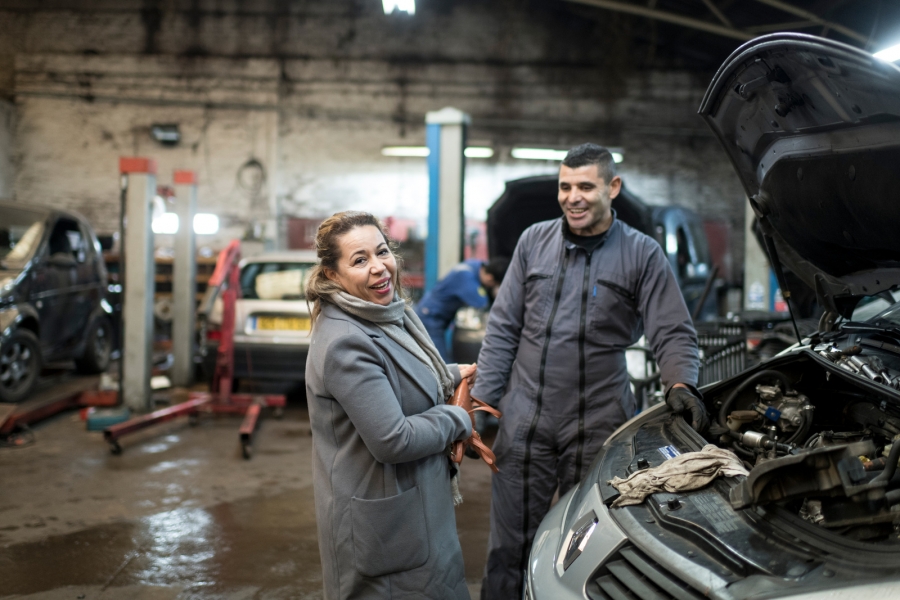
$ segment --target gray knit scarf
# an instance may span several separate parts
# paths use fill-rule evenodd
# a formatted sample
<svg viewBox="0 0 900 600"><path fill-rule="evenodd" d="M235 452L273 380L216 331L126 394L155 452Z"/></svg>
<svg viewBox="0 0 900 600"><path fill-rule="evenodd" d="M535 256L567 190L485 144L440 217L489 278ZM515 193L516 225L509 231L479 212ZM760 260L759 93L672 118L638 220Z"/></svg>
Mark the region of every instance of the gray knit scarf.
<svg viewBox="0 0 900 600"><path fill-rule="evenodd" d="M391 339L412 354L429 368L442 391L442 400L446 401L454 392L453 377L447 366L439 354L418 316L403 300L395 296L392 302L385 306L366 301L342 291L339 291L329 296L330 301L346 312L375 324Z"/></svg>

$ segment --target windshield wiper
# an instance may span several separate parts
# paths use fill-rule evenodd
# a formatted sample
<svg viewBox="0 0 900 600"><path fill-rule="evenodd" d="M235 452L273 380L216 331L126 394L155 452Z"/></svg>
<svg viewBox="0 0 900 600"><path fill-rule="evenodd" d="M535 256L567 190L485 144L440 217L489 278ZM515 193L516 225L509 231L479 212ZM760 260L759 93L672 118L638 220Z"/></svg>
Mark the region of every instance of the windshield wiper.
<svg viewBox="0 0 900 600"><path fill-rule="evenodd" d="M840 324L840 331L845 332L867 333L885 335L892 337L900 341L900 327L873 325L865 323L850 321Z"/></svg>

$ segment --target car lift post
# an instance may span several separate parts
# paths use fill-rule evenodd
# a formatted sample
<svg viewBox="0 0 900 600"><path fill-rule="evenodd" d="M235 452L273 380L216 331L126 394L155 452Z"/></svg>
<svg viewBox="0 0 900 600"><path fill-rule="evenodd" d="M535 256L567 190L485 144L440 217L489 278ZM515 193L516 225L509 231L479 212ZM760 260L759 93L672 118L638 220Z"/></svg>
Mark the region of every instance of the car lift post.
<svg viewBox="0 0 900 600"><path fill-rule="evenodd" d="M172 379L173 386L188 387L193 383L195 340L196 286L196 248L193 222L196 210L197 194L196 176L194 171L184 170L175 170L173 176L176 200L175 212L179 220L179 228L175 235L174 244L173 279L173 299L174 311L172 325L173 350Z"/></svg>
<svg viewBox="0 0 900 600"><path fill-rule="evenodd" d="M120 216L127 224L127 231L120 226L119 256L120 282L124 285L122 316L123 346L121 354L120 385L122 403L138 412L148 410L151 405L150 381L152 364L152 333L153 329L152 302L154 290L153 235L151 226L152 218L151 205L156 193L156 162L151 159L136 157L121 157L119 163L121 177L123 210Z"/></svg>
<svg viewBox="0 0 900 600"><path fill-rule="evenodd" d="M200 412L241 414L245 417L239 431L243 457L249 459L252 455L252 438L262 406L273 407L279 417L286 403L285 395L266 395L232 394L234 366L234 353L233 340L235 324L235 305L241 294L239 265L240 257L240 241L234 240L220 254L213 274L209 281L204 302L204 313L209 314L217 296L222 295L223 313L221 328L221 340L218 348L215 371L210 392L190 392L188 401L104 429L104 436L113 454L119 454L122 450L118 440L125 435L183 415L194 417Z"/></svg>
<svg viewBox="0 0 900 600"><path fill-rule="evenodd" d="M470 116L452 107L426 113L426 141L429 151L428 160L429 190L428 233L425 250L425 292L429 290L445 275L463 259L464 238L465 234L463 201L466 135Z"/></svg>

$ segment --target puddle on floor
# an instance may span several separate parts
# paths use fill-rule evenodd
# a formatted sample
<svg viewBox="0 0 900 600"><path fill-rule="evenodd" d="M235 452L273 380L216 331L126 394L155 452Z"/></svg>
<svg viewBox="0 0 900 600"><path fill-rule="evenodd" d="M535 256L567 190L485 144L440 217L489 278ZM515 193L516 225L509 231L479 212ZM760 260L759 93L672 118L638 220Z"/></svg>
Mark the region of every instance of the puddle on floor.
<svg viewBox="0 0 900 600"><path fill-rule="evenodd" d="M32 594L68 586L86 585L110 588L139 585L182 585L193 598L211 597L250 586L260 591L276 590L294 597L321 590L321 573L311 487L265 498L257 497L206 508L179 508L150 516L135 522L102 525L66 535L49 537L41 541L14 545L0 550L0 579L3 583L2 594Z"/></svg>

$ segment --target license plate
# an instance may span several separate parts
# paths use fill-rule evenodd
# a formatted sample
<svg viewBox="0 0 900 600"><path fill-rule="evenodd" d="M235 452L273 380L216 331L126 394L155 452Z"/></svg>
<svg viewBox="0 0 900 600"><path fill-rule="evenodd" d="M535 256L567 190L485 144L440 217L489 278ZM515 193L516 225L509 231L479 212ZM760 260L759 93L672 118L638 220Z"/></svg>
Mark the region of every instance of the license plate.
<svg viewBox="0 0 900 600"><path fill-rule="evenodd" d="M256 317L256 329L267 331L308 331L310 328L310 319L299 317Z"/></svg>

